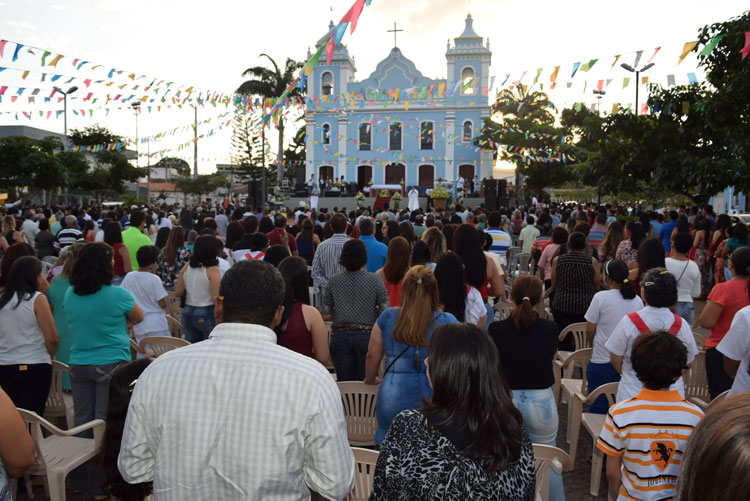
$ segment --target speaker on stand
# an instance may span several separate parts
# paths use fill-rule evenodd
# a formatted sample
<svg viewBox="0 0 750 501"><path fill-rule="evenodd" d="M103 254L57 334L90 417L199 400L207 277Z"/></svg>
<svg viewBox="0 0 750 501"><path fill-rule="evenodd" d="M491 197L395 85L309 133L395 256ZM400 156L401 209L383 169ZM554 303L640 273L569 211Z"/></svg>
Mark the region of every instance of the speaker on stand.
<svg viewBox="0 0 750 501"><path fill-rule="evenodd" d="M492 211L497 210L498 206L497 180L493 179L483 179L484 186L485 204L488 210Z"/></svg>

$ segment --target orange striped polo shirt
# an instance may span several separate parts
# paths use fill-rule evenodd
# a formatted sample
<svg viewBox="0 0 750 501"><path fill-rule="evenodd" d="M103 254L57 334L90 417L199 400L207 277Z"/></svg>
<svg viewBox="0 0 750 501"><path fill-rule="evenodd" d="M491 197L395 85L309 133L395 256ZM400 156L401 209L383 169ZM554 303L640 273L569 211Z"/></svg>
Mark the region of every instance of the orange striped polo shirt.
<svg viewBox="0 0 750 501"><path fill-rule="evenodd" d="M596 446L607 455L622 457L622 472L618 500L660 500L673 498L676 492L677 477L684 452L693 429L704 415L701 409L683 399L676 390L656 391L643 389L633 398L617 403L610 408Z"/></svg>

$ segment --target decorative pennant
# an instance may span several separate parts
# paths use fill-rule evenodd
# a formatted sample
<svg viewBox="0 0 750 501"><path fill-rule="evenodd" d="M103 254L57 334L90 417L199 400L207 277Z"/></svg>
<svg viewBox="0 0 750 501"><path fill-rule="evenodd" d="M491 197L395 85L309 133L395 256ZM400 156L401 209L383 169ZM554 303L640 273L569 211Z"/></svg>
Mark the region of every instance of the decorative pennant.
<svg viewBox="0 0 750 501"><path fill-rule="evenodd" d="M690 85L699 83L695 73L687 73L688 80Z"/></svg>
<svg viewBox="0 0 750 501"><path fill-rule="evenodd" d="M678 61L678 65L682 63L689 53L696 47L698 42L694 41L690 42L686 42L680 55Z"/></svg>
<svg viewBox="0 0 750 501"><path fill-rule="evenodd" d="M711 54L718 44L726 35L718 35L711 39L708 44L706 44L699 54L704 57L705 57Z"/></svg>
<svg viewBox="0 0 750 501"><path fill-rule="evenodd" d="M625 77L623 80L623 89L627 88L629 86L630 82L631 79L629 77Z"/></svg>
<svg viewBox="0 0 750 501"><path fill-rule="evenodd" d="M575 62L577 63L574 63L572 72L571 77L573 79L580 66L580 62Z"/></svg>
<svg viewBox="0 0 750 501"><path fill-rule="evenodd" d="M741 51L743 61L750 53L750 31L746 31L745 34L745 45Z"/></svg>
<svg viewBox="0 0 750 501"><path fill-rule="evenodd" d="M656 48L653 54L650 59L649 59L647 63L651 63L659 51L660 51L661 47L656 47Z"/></svg>
<svg viewBox="0 0 750 501"><path fill-rule="evenodd" d="M611 68L614 68L618 61L621 56L620 55L616 55L614 60L611 66Z"/></svg>
<svg viewBox="0 0 750 501"><path fill-rule="evenodd" d="M642 50L636 52L636 57L633 66L635 68L637 68L641 59L643 52Z"/></svg>

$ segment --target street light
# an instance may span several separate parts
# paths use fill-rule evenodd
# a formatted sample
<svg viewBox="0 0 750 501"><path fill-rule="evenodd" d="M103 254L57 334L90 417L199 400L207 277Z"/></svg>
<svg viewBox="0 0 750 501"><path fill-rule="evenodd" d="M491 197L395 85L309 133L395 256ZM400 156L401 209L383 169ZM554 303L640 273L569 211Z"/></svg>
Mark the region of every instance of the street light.
<svg viewBox="0 0 750 501"><path fill-rule="evenodd" d="M601 114L601 101L602 97L606 94L606 91L597 89L594 89L593 92L597 99L597 112L600 116Z"/></svg>
<svg viewBox="0 0 750 501"><path fill-rule="evenodd" d="M135 143L136 149L136 167L139 168L139 161L138 144L139 140L138 125L138 115L141 103L139 102L131 102L130 105L133 110L135 114L136 134L136 139ZM140 184L137 178L136 183L136 198L137 202L140 202Z"/></svg>
<svg viewBox="0 0 750 501"><path fill-rule="evenodd" d="M67 117L67 99L68 95L78 90L78 86L73 86L68 89L67 92L56 86L52 88L58 92L62 94L64 98L64 129L65 143L63 146L63 152L68 142ZM67 207L69 200L69 188L70 187L66 186L65 191L65 203Z"/></svg>
<svg viewBox="0 0 750 501"><path fill-rule="evenodd" d="M639 78L639 74L646 71L655 65L655 63L649 63L638 70L637 70L632 66L622 62L621 67L632 73L635 73L636 79L635 90L636 88L635 104L636 114L639 114L638 104L640 79Z"/></svg>

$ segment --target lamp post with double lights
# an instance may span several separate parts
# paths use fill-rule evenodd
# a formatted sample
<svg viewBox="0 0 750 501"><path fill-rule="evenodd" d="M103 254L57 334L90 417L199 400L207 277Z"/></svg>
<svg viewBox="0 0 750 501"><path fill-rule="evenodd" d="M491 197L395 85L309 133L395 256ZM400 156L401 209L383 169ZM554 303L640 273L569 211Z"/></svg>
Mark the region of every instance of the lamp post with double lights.
<svg viewBox="0 0 750 501"><path fill-rule="evenodd" d="M597 99L597 114L601 116L601 101L602 97L606 94L606 91L597 89L594 89L593 92Z"/></svg>
<svg viewBox="0 0 750 501"><path fill-rule="evenodd" d="M68 145L67 113L67 99L68 95L78 90L78 86L71 86L66 92L56 86L52 88L59 93L63 94L64 102L64 129L65 143L63 146L63 152ZM65 191L65 201L66 207L69 202L69 188L70 187L66 186Z"/></svg>
<svg viewBox="0 0 750 501"><path fill-rule="evenodd" d="M139 158L138 145L139 141L138 124L138 116L141 104L142 103L135 101L137 102L131 102L130 104L135 114L136 134L136 139L135 143L136 149L136 167L139 168ZM140 201L140 183L138 179L136 181L136 199L139 204Z"/></svg>
<svg viewBox="0 0 750 501"><path fill-rule="evenodd" d="M622 63L621 67L632 73L635 73L635 87L636 91L635 98L635 106L636 114L639 114L639 107L638 109L639 99L640 74L646 71L655 65L655 63L649 63L637 70L632 66L626 63Z"/></svg>

